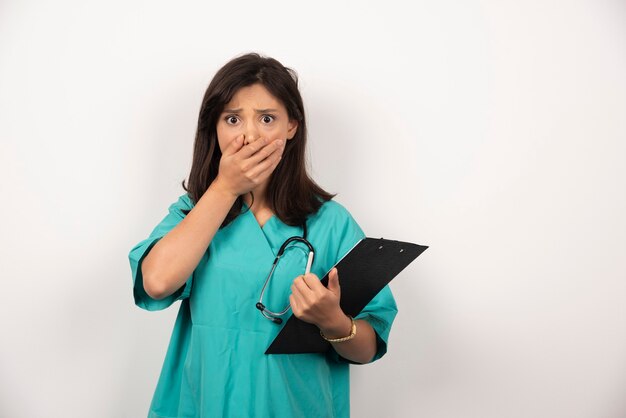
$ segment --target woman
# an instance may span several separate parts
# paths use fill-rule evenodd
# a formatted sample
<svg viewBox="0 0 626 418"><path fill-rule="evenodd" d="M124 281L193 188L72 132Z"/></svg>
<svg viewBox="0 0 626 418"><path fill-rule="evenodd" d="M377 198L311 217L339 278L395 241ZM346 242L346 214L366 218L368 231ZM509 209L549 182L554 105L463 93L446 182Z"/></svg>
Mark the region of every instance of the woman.
<svg viewBox="0 0 626 418"><path fill-rule="evenodd" d="M162 370L150 408L148 417L349 417L349 364L367 364L385 355L389 332L398 309L388 285L353 319L342 312L339 303L341 290L338 269L330 270L328 288L318 281L365 235L348 211L308 176L305 163L306 129L304 109L295 73L273 59L249 53L232 60L218 71L204 94L194 146L193 162L185 193L169 207L169 212L148 237L132 248L129 255L134 284L135 304L149 311L167 308L176 300L182 300ZM316 325L332 347L327 353L264 354L291 314L302 320ZM294 236L306 237L315 251L309 274L305 273L310 250L303 240L291 240L273 271L271 266L284 242Z"/></svg>

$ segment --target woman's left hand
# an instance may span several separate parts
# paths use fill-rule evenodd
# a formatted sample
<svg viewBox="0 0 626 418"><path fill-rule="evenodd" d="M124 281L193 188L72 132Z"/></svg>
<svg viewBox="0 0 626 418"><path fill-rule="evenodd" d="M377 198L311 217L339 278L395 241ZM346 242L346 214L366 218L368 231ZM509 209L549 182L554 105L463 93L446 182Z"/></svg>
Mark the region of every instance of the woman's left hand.
<svg viewBox="0 0 626 418"><path fill-rule="evenodd" d="M291 287L292 294L289 297L290 302L293 313L297 318L309 323L315 324L321 329L326 329L337 323L337 321L345 317L339 303L341 293L337 269L333 268L329 274L328 288L321 284L320 279L315 274L311 273L299 276L295 279Z"/></svg>

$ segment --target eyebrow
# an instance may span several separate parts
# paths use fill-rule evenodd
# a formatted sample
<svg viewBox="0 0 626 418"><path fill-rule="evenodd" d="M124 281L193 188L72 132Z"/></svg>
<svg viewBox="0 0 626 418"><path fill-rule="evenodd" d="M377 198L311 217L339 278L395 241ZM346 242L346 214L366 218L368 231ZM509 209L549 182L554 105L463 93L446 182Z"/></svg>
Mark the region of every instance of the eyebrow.
<svg viewBox="0 0 626 418"><path fill-rule="evenodd" d="M254 109L256 113L263 113L274 112L278 112L278 109L268 108L266 109ZM239 108L237 109L224 109L222 113L238 113L242 111L244 109Z"/></svg>

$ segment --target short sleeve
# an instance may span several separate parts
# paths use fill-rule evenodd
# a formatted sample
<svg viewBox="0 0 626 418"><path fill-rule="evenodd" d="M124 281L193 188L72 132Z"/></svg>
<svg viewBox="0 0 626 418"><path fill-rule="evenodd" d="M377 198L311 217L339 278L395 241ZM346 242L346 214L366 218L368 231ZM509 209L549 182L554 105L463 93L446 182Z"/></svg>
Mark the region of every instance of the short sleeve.
<svg viewBox="0 0 626 418"><path fill-rule="evenodd" d="M377 351L370 363L380 359L387 351L388 340L392 324L398 311L397 306L389 285L386 285L366 306L354 319L364 319L370 324L376 333L377 345Z"/></svg>
<svg viewBox="0 0 626 418"><path fill-rule="evenodd" d="M145 292L141 268L141 263L155 244L181 221L192 207L188 194L184 194L175 202L170 205L168 209L168 213L153 230L147 238L141 241L133 247L128 255L130 264L133 282L133 292L135 304L141 308L150 311L162 310L170 306L174 301L184 299L189 297L191 291L193 280L193 274L188 278L183 286L171 295L163 299L159 300L153 299Z"/></svg>
<svg viewBox="0 0 626 418"><path fill-rule="evenodd" d="M387 351L388 340L392 324L398 311L397 306L389 285L386 285L365 307L354 319L364 319L371 325L375 332L377 343L377 351L370 363L380 359ZM361 239L366 237L364 233L358 224L350 214L346 211L346 216L343 225L337 257L337 262L357 244ZM354 362L339 355L332 346L327 355L332 361L353 364L363 364Z"/></svg>

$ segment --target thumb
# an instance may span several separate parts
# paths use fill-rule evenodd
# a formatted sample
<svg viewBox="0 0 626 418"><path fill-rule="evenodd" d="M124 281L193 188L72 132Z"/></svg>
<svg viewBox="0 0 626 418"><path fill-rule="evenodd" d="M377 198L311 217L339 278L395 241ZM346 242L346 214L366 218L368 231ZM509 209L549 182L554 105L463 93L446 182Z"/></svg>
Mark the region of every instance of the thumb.
<svg viewBox="0 0 626 418"><path fill-rule="evenodd" d="M333 293L340 294L340 289L338 273L337 268L333 268L330 272L329 274L328 289L332 291Z"/></svg>
<svg viewBox="0 0 626 418"><path fill-rule="evenodd" d="M243 134L238 136L228 144L227 148L223 151L222 155L229 155L234 154L240 150L243 145Z"/></svg>

